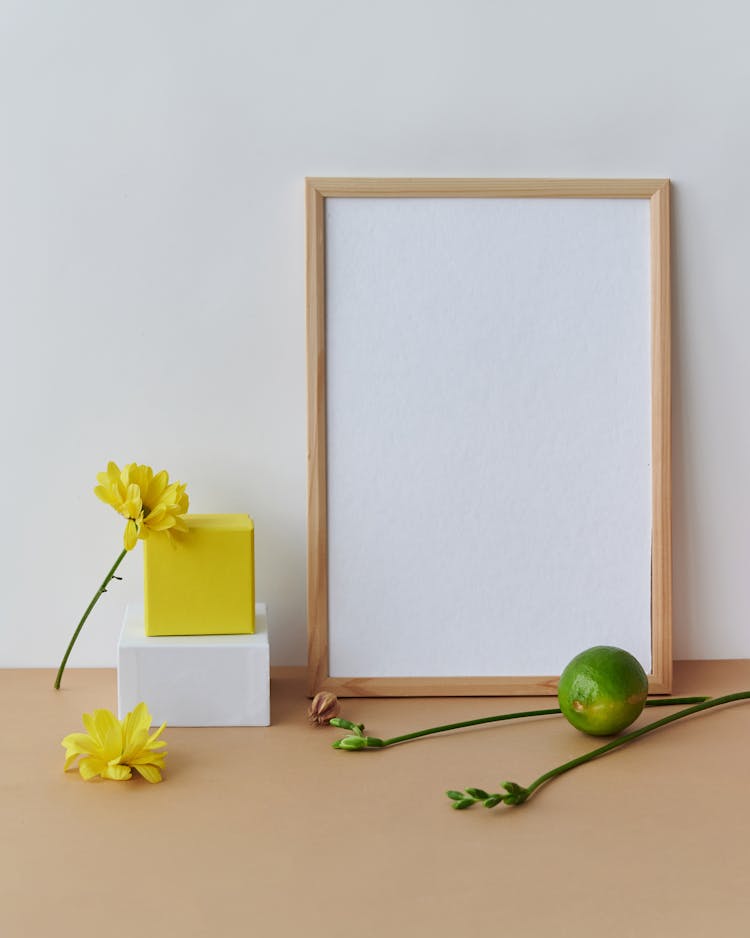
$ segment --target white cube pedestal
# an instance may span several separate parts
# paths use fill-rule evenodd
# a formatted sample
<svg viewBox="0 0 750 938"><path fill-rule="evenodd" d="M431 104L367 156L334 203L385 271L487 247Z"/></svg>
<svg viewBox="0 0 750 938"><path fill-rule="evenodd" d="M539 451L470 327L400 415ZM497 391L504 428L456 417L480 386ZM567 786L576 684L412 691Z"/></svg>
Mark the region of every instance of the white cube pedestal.
<svg viewBox="0 0 750 938"><path fill-rule="evenodd" d="M118 645L118 711L121 719L142 700L147 704L155 726L165 722L170 726L266 726L270 724L270 660L266 608L265 604L256 604L255 634L227 635L151 637L145 636L142 604L128 604Z"/></svg>

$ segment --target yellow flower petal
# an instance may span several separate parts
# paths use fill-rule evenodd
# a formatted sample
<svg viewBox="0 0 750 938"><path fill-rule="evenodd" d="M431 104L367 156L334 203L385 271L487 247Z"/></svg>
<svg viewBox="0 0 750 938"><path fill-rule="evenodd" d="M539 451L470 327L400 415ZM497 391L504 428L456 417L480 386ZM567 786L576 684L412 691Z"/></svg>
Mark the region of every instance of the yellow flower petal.
<svg viewBox="0 0 750 938"><path fill-rule="evenodd" d="M168 485L161 497L160 503L171 506L175 505L177 500L179 497L179 490L180 484L176 482Z"/></svg>
<svg viewBox="0 0 750 938"><path fill-rule="evenodd" d="M88 735L83 733L74 733L67 736L61 741L61 745L65 747L68 752L75 752L79 754L90 754L97 751L98 743Z"/></svg>
<svg viewBox="0 0 750 938"><path fill-rule="evenodd" d="M112 712L103 708L93 710L92 714L94 726L102 739L110 732L111 728L118 723Z"/></svg>
<svg viewBox="0 0 750 938"><path fill-rule="evenodd" d="M152 735L148 737L147 743L149 747L153 746L155 742L164 730L166 726L166 722L164 722ZM161 741L156 744L159 746L165 745L165 741Z"/></svg>
<svg viewBox="0 0 750 938"><path fill-rule="evenodd" d="M147 492L153 477L153 471L150 466L132 463L127 465L123 471L121 478L126 487L132 484L136 484L143 493Z"/></svg>
<svg viewBox="0 0 750 938"><path fill-rule="evenodd" d="M164 768L166 757L166 752L161 753L146 753L129 761L127 764L136 769L140 766L152 765L158 768Z"/></svg>
<svg viewBox="0 0 750 938"><path fill-rule="evenodd" d="M174 516L164 513L161 517L154 519L150 516L144 519L144 524L149 530L159 532L168 530L176 524L177 520Z"/></svg>
<svg viewBox="0 0 750 938"><path fill-rule="evenodd" d="M124 548L129 551L133 549L137 543L138 537L138 527L134 521L128 519L124 534Z"/></svg>
<svg viewBox="0 0 750 938"><path fill-rule="evenodd" d="M108 710L95 710L94 716L101 742L101 756L109 762L120 757L123 747L123 738L122 727L114 715Z"/></svg>
<svg viewBox="0 0 750 938"><path fill-rule="evenodd" d="M147 513L144 508L144 517L150 522L159 521L167 515L167 506L163 503L158 505Z"/></svg>
<svg viewBox="0 0 750 938"><path fill-rule="evenodd" d="M114 780L128 780L131 776L131 770L128 766L116 764L118 765L109 765L101 771L102 778L106 778Z"/></svg>
<svg viewBox="0 0 750 938"><path fill-rule="evenodd" d="M121 502L119 495L116 491L102 485L99 485L94 488L94 494L104 502L119 511L119 509Z"/></svg>
<svg viewBox="0 0 750 938"><path fill-rule="evenodd" d="M158 505L168 484L168 473L164 470L155 474L147 490L144 495L144 500L147 506L151 509Z"/></svg>
<svg viewBox="0 0 750 938"><path fill-rule="evenodd" d="M82 721L87 732L97 743L99 745L101 745L101 741L99 737L99 733L95 719L94 714L83 714Z"/></svg>
<svg viewBox="0 0 750 938"><path fill-rule="evenodd" d="M153 469L147 465L140 465L138 468L138 484L142 492L148 492L154 475Z"/></svg>
<svg viewBox="0 0 750 938"><path fill-rule="evenodd" d="M107 767L106 763L102 760L94 756L90 756L81 760L78 767L81 776L84 780L88 780L94 777L102 774Z"/></svg>
<svg viewBox="0 0 750 938"><path fill-rule="evenodd" d="M150 728L151 722L151 716L145 703L141 701L133 710L132 712L128 713L123 723L123 729L133 732L145 732Z"/></svg>
<svg viewBox="0 0 750 938"><path fill-rule="evenodd" d="M142 750L148 741L148 730L150 726L151 718L144 703L139 703L121 722L123 737L123 746L122 761L129 763L132 757Z"/></svg>
<svg viewBox="0 0 750 938"><path fill-rule="evenodd" d="M151 725L152 718L145 703L140 703L122 722L124 737L124 742L122 762L134 767L152 764L161 768L164 764L165 752L154 752L152 748L158 749L164 746L163 742L156 742L157 738L164 729L165 723L153 734L149 737L148 732Z"/></svg>
<svg viewBox="0 0 750 938"><path fill-rule="evenodd" d="M74 752L73 754L67 755L65 761L63 771L66 772L68 771L74 761L78 758L79 754Z"/></svg>
<svg viewBox="0 0 750 938"><path fill-rule="evenodd" d="M128 485L126 497L121 504L118 510L125 517L131 519L138 519L142 512L142 507L141 490L136 484L132 483Z"/></svg>
<svg viewBox="0 0 750 938"><path fill-rule="evenodd" d="M152 765L135 765L134 767L141 776L149 782L154 783L162 782L162 776L159 768Z"/></svg>

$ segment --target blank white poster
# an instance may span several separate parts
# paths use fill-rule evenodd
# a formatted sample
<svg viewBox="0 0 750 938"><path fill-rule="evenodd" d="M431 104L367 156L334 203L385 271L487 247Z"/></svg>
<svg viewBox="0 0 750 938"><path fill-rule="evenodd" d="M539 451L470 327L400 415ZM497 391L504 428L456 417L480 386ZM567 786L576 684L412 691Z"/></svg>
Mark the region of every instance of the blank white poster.
<svg viewBox="0 0 750 938"><path fill-rule="evenodd" d="M649 209L648 199L484 198L329 198L326 202L326 318L329 638L331 676L428 676L557 675L574 654L596 643L626 647L651 671L651 413Z"/></svg>

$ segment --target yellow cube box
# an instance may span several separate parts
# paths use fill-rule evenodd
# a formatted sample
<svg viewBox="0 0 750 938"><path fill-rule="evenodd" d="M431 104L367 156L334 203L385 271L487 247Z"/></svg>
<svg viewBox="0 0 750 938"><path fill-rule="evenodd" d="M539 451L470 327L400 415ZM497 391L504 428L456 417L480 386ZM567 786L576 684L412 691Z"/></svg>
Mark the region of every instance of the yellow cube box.
<svg viewBox="0 0 750 938"><path fill-rule="evenodd" d="M175 543L164 537L150 537L144 541L144 619L146 636L158 636L234 634L253 634L255 630L254 541L254 522L245 514L189 514L184 517L190 531Z"/></svg>

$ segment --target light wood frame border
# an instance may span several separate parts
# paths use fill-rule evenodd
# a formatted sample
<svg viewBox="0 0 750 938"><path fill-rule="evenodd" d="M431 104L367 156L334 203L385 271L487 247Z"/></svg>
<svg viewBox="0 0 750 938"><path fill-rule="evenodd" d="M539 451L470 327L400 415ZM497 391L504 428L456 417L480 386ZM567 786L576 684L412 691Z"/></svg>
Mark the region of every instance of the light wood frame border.
<svg viewBox="0 0 750 938"><path fill-rule="evenodd" d="M557 676L450 677L331 677L329 671L327 536L326 419L326 370L325 199L330 198L504 198L549 198L648 199L650 203L651 278L652 432L652 578L651 591L652 671L648 678L650 693L669 693L672 682L671 453L670 186L667 179L597 179L307 178L306 183L307 229L308 477L308 690L311 696L322 688L343 696L471 696L548 695L556 693Z"/></svg>

